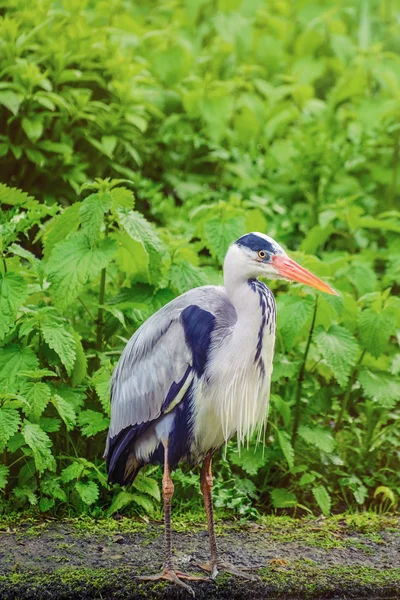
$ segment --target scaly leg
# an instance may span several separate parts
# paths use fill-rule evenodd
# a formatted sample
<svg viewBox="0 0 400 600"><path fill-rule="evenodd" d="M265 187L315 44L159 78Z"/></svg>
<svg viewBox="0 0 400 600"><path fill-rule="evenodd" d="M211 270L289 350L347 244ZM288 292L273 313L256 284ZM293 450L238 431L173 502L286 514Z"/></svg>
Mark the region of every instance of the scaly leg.
<svg viewBox="0 0 400 600"><path fill-rule="evenodd" d="M186 589L190 594L195 595L193 589L188 585L184 583L181 579L186 579L192 581L210 581L206 578L193 576L180 571L175 570L173 566L171 532L171 502L174 490L174 486L170 476L168 457L168 445L164 444L164 451L165 455L164 462L164 471L162 485L164 508L164 521L165 525L164 534L165 553L164 566L161 573L153 576L142 576L137 578L141 580L155 581L163 579L170 581Z"/></svg>
<svg viewBox="0 0 400 600"><path fill-rule="evenodd" d="M238 568L225 561L220 558L217 547L214 525L214 517L212 497L213 478L211 468L212 455L208 454L204 460L201 471L200 482L201 491L203 495L204 504L207 517L210 545L210 563L202 564L197 565L203 569L211 573L211 578L215 579L219 571L229 572L233 575L249 579L255 579L256 577L252 576L245 572L247 569L251 570L252 568L244 567Z"/></svg>

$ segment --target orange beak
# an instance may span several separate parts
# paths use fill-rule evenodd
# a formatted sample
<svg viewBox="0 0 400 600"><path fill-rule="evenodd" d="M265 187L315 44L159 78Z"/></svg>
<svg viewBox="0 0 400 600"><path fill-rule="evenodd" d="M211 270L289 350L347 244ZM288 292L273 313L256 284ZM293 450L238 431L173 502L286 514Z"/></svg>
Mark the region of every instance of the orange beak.
<svg viewBox="0 0 400 600"><path fill-rule="evenodd" d="M318 290L333 295L339 295L334 289L306 269L302 267L289 257L276 256L272 255L272 262L273 265L281 276L294 281L305 284Z"/></svg>

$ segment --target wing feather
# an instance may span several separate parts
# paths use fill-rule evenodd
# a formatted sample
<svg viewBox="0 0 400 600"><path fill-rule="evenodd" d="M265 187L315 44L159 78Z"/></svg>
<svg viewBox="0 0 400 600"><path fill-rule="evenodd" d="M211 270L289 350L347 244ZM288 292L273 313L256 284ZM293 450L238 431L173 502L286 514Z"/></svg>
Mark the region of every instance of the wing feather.
<svg viewBox="0 0 400 600"><path fill-rule="evenodd" d="M110 446L110 440L126 428L152 422L168 409L170 402L165 407L164 403L170 392L171 402L175 401L173 393L175 384L177 397L182 386L177 385L185 378L184 384L186 389L195 375L194 365L195 361L193 344L187 341L181 315L186 308L194 305L212 314L216 319L217 325L215 334L220 337L224 336L236 319L236 313L223 288L214 286L206 286L188 291L162 308L144 323L131 338L121 356L112 378L111 387L111 419L106 448L106 457Z"/></svg>

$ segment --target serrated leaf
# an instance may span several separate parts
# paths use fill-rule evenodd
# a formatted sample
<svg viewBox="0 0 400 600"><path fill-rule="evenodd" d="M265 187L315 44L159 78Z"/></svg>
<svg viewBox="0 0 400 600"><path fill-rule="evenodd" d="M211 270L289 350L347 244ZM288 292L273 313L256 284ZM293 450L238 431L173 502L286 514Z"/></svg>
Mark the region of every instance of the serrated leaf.
<svg viewBox="0 0 400 600"><path fill-rule="evenodd" d="M289 491L284 488L276 488L270 493L272 502L274 508L288 508L293 507L297 505L297 498L295 494Z"/></svg>
<svg viewBox="0 0 400 600"><path fill-rule="evenodd" d="M152 514L154 510L154 506L151 500L146 496L142 494L131 494L131 498L132 502L143 508L146 514Z"/></svg>
<svg viewBox="0 0 400 600"><path fill-rule="evenodd" d="M394 334L396 327L396 316L391 312L385 310L379 313L376 312L371 308L365 310L361 313L359 325L360 340L364 348L370 352L373 356L377 357L384 352L387 343L391 335Z"/></svg>
<svg viewBox="0 0 400 600"><path fill-rule="evenodd" d="M92 481L87 482L77 481L74 487L78 493L81 499L85 504L90 505L94 503L98 499L99 495L99 488L97 484Z"/></svg>
<svg viewBox="0 0 400 600"><path fill-rule="evenodd" d="M109 418L110 414L110 399L111 377L111 371L105 368L101 368L92 376L92 380L94 384L96 391L98 397L104 412Z"/></svg>
<svg viewBox="0 0 400 600"><path fill-rule="evenodd" d="M82 229L92 244L96 243L99 240L101 228L104 223L105 214L110 210L112 203L112 196L108 193L99 193L90 194L82 203L79 213Z"/></svg>
<svg viewBox="0 0 400 600"><path fill-rule="evenodd" d="M78 479L82 474L84 469L84 465L79 462L72 462L69 466L62 470L61 474L61 478L64 483L67 483L75 479Z"/></svg>
<svg viewBox="0 0 400 600"><path fill-rule="evenodd" d="M18 430L21 420L20 416L18 411L14 409L4 407L0 407L0 452L4 449L8 441Z"/></svg>
<svg viewBox="0 0 400 600"><path fill-rule="evenodd" d="M38 201L34 199L34 197L23 191L19 189L10 187L3 183L0 183L0 205L4 204L14 206L23 206L26 208L30 208L38 206Z"/></svg>
<svg viewBox="0 0 400 600"><path fill-rule="evenodd" d="M52 444L50 439L46 433L41 429L39 425L28 422L30 421L25 421L21 431L26 443L29 447L31 449L37 471L42 474L46 469L54 471L56 467L54 456L52 455L51 448Z"/></svg>
<svg viewBox="0 0 400 600"><path fill-rule="evenodd" d="M170 270L171 284L176 291L181 294L195 287L206 285L208 282L204 273L200 268L196 267L186 260L173 265Z"/></svg>
<svg viewBox="0 0 400 600"><path fill-rule="evenodd" d="M112 209L115 213L119 209L124 209L133 210L135 204L135 200L134 195L132 191L124 187L116 187L111 190L110 193L113 202Z"/></svg>
<svg viewBox="0 0 400 600"><path fill-rule="evenodd" d="M58 394L54 394L51 399L52 404L54 405L59 415L64 422L68 431L73 429L73 428L76 423L77 417L73 405Z"/></svg>
<svg viewBox="0 0 400 600"><path fill-rule="evenodd" d="M43 417L39 419L39 426L47 433L53 433L59 431L61 426L61 420L57 418L53 418Z"/></svg>
<svg viewBox="0 0 400 600"><path fill-rule="evenodd" d="M331 369L338 383L343 387L345 386L356 362L358 351L358 344L348 330L340 326L334 325L327 331L321 330L315 334L315 341L326 363Z"/></svg>
<svg viewBox="0 0 400 600"><path fill-rule="evenodd" d="M8 477L9 472L9 468L5 465L0 465L0 490L4 490L6 488Z"/></svg>
<svg viewBox="0 0 400 600"><path fill-rule="evenodd" d="M304 473L301 477L299 481L299 485L302 486L307 485L310 483L314 482L316 478L312 473Z"/></svg>
<svg viewBox="0 0 400 600"><path fill-rule="evenodd" d="M327 453L331 453L334 449L335 443L334 439L330 431L325 429L321 427L316 427L300 426L298 432L300 436L307 442L315 446L322 451Z"/></svg>
<svg viewBox="0 0 400 600"><path fill-rule="evenodd" d="M329 494L325 487L321 485L312 488L312 492L314 497L324 516L329 516L331 508L331 499Z"/></svg>
<svg viewBox="0 0 400 600"><path fill-rule="evenodd" d="M375 400L385 408L393 408L396 404L400 397L400 379L385 373L378 372L374 372L368 369L363 369L359 374L358 379L362 387L365 394L371 399Z"/></svg>
<svg viewBox="0 0 400 600"><path fill-rule="evenodd" d="M107 512L107 515L110 516L116 512L124 508L133 502L134 502L134 495L126 491L121 491L115 497L112 502L112 503Z"/></svg>
<svg viewBox="0 0 400 600"><path fill-rule="evenodd" d="M291 419L291 412L289 404L283 400L279 395L272 394L270 398L273 405L277 411L282 418L284 422L285 427L289 426Z"/></svg>
<svg viewBox="0 0 400 600"><path fill-rule="evenodd" d="M100 432L105 430L109 425L109 420L103 416L103 414L99 412L91 410L86 410L81 412L78 418L78 422L81 428L82 434L88 437L93 436Z"/></svg>
<svg viewBox="0 0 400 600"><path fill-rule="evenodd" d="M14 326L17 310L23 303L27 295L27 287L23 278L15 272L8 272L1 276L0 277L0 340L3 339L10 329Z"/></svg>
<svg viewBox="0 0 400 600"><path fill-rule="evenodd" d="M160 489L157 481L147 476L143 475L139 475L133 482L132 486L139 491L145 493L159 501L161 500Z"/></svg>
<svg viewBox="0 0 400 600"><path fill-rule="evenodd" d="M298 336L304 326L311 317L313 310L315 300L309 296L303 298L286 295L284 298L280 297L278 302L277 317L278 322L277 327L283 339L286 351L288 351L292 349Z"/></svg>
<svg viewBox="0 0 400 600"><path fill-rule="evenodd" d="M116 249L115 242L109 239L102 240L97 246L91 247L90 241L85 234L78 232L70 236L67 240L56 245L47 264L48 277L52 284L52 289L55 300L60 306L69 306L72 300L79 295L85 285L97 277L101 270L107 266L114 256Z"/></svg>
<svg viewBox="0 0 400 600"><path fill-rule="evenodd" d="M55 499L46 497L42 496L39 502L39 507L41 512L46 512L53 508L55 504Z"/></svg>
<svg viewBox="0 0 400 600"><path fill-rule="evenodd" d="M61 501L64 502L68 499L65 492L60 485L61 478L53 475L49 476L44 479L41 484L41 492Z"/></svg>
<svg viewBox="0 0 400 600"><path fill-rule="evenodd" d="M128 211L121 208L117 210L118 219L121 226L132 239L142 244L145 251L149 258L149 279L150 283L159 283L166 261L169 257L167 248L161 241L155 227L150 223L137 211Z"/></svg>
<svg viewBox="0 0 400 600"><path fill-rule="evenodd" d="M41 331L44 339L48 346L56 352L67 371L69 375L76 361L76 343L73 335L60 325L50 324L42 324Z"/></svg>
<svg viewBox="0 0 400 600"><path fill-rule="evenodd" d="M44 254L47 258L51 253L55 245L59 243L61 240L65 240L70 234L78 229L80 222L80 216L79 214L81 206L81 202L76 202L67 208L61 213L50 220L45 226L43 237L44 247Z"/></svg>
<svg viewBox="0 0 400 600"><path fill-rule="evenodd" d="M289 466L289 468L292 468L294 464L294 450L290 440L290 438L287 432L278 430L277 433L279 444Z"/></svg>
<svg viewBox="0 0 400 600"><path fill-rule="evenodd" d="M81 336L77 332L73 332L73 336L75 341L76 356L74 364L71 375L71 382L73 387L79 385L85 378L87 374L87 360L86 355L81 342Z"/></svg>
<svg viewBox="0 0 400 600"><path fill-rule="evenodd" d="M25 378L22 374L25 370L30 370L35 369L39 366L39 362L36 356L30 348L26 347L21 348L16 345L11 345L1 348L0 349L0 385L8 386L10 391L18 388L18 383Z"/></svg>
<svg viewBox="0 0 400 600"><path fill-rule="evenodd" d="M241 216L226 219L214 218L207 221L204 225L204 231L206 246L214 257L222 264L227 251L230 244L239 238L245 231L245 215Z"/></svg>
<svg viewBox="0 0 400 600"><path fill-rule="evenodd" d="M26 399L31 409L27 411L27 416L34 420L38 420L45 409L50 398L51 391L48 385L43 382L26 382L21 388L20 394Z"/></svg>
<svg viewBox="0 0 400 600"><path fill-rule="evenodd" d="M262 446L256 449L244 447L240 449L240 452L236 451L231 453L229 457L230 462L240 467L247 473L250 475L256 475L259 470L266 463Z"/></svg>

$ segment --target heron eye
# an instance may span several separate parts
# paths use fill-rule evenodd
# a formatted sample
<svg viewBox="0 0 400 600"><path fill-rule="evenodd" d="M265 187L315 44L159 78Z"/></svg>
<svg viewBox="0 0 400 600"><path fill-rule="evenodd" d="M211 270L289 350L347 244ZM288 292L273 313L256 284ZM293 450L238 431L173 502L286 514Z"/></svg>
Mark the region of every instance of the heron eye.
<svg viewBox="0 0 400 600"><path fill-rule="evenodd" d="M264 250L260 250L258 253L258 255L261 259L265 259L266 257L266 252Z"/></svg>

